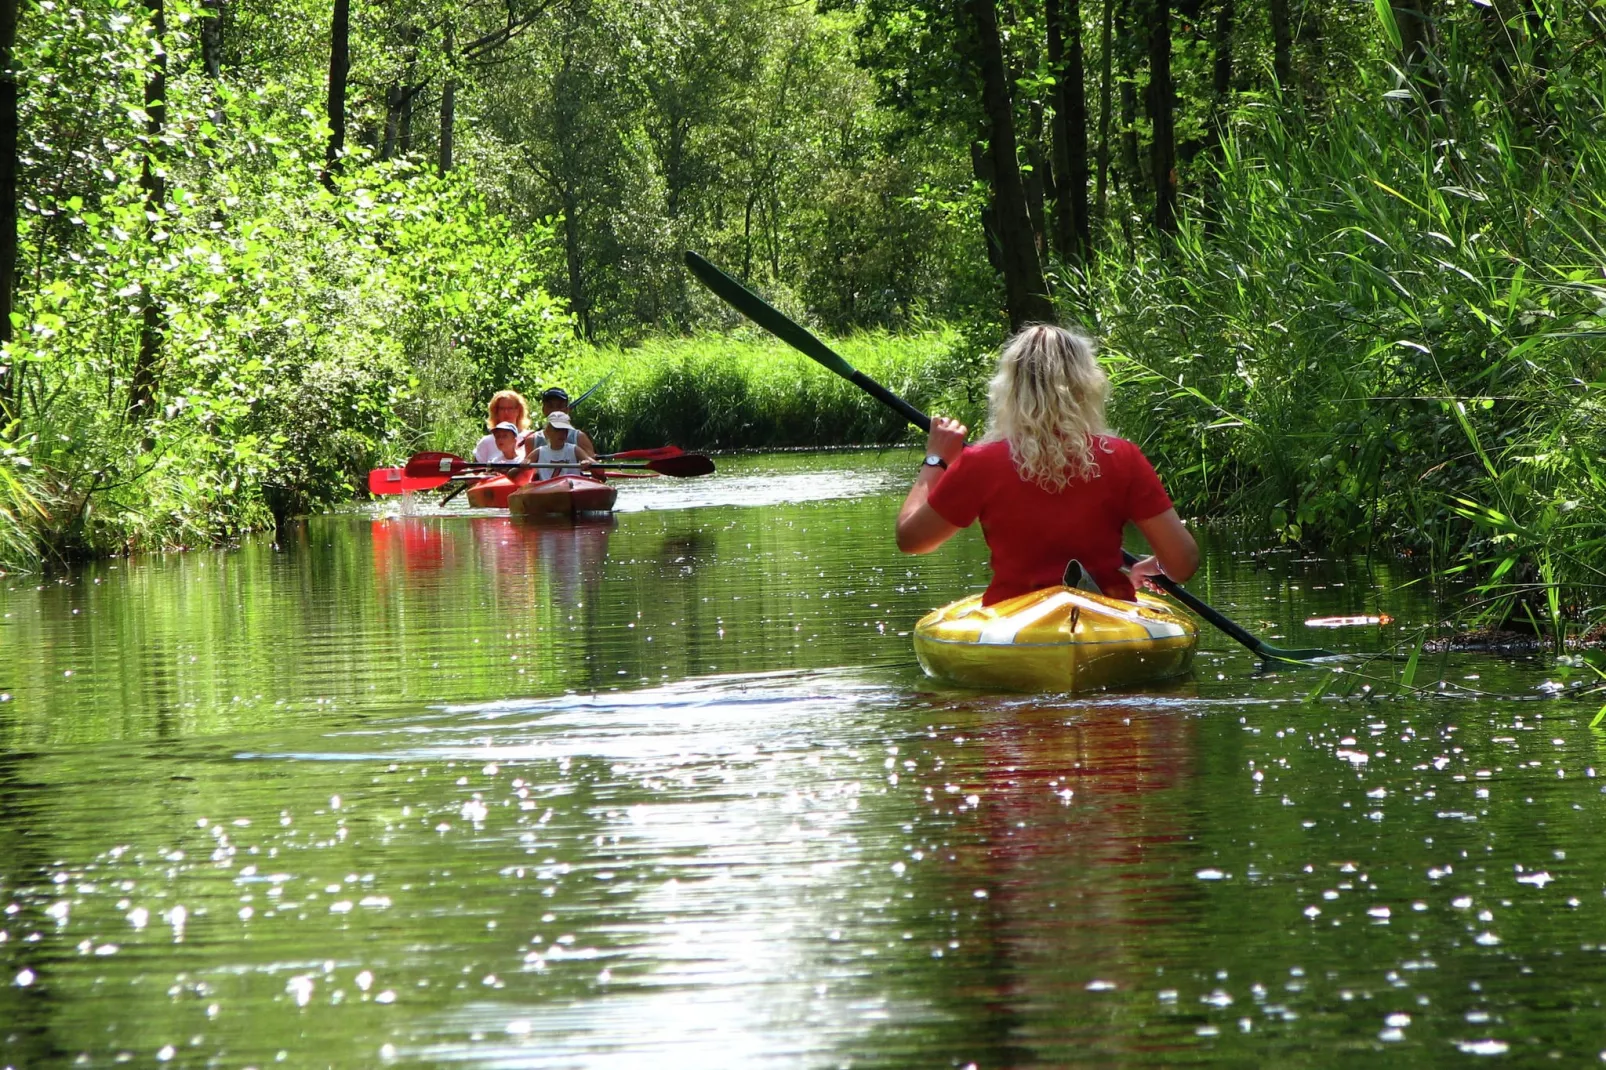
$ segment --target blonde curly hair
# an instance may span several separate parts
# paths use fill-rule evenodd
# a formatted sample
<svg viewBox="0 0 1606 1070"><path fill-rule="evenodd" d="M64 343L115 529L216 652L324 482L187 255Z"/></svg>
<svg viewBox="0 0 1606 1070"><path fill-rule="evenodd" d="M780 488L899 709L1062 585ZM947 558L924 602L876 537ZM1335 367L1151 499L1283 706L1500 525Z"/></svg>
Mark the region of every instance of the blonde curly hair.
<svg viewBox="0 0 1606 1070"><path fill-rule="evenodd" d="M1095 345L1088 337L1053 325L1039 324L1025 327L1007 341L1000 352L998 368L989 385L988 431L983 441L1008 441L1013 463L1021 477L1051 492L1059 492L1072 482L1097 477L1099 469L1095 456L1095 438L1109 433L1104 410L1111 390L1106 374L1095 358Z"/></svg>

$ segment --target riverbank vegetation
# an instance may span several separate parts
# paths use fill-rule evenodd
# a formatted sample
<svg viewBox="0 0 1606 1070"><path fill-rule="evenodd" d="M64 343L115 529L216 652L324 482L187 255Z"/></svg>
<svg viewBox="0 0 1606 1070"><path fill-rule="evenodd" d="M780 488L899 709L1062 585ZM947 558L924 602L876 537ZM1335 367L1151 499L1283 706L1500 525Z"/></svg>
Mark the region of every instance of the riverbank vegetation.
<svg viewBox="0 0 1606 1070"><path fill-rule="evenodd" d="M1154 457L1190 516L1249 519L1270 539L1418 554L1484 583L1494 610L1554 617L1595 598L1604 555L1600 338L1606 330L1604 14L1582 0L1320 4L1305 0L835 0L825 3L431 0L374 8L344 0L93 0L74 7L10 0L17 92L12 207L7 355L0 365L0 559L18 563L219 538L353 493L367 467L424 445L462 448L490 389L563 380L573 391L617 369L582 420L618 447L661 434L697 444L802 445L896 436L897 427L849 388L751 335L719 340L733 321L680 270L681 251L698 248L922 405L976 417L990 348L1016 323L1053 316L1099 333L1119 385L1112 417Z"/></svg>

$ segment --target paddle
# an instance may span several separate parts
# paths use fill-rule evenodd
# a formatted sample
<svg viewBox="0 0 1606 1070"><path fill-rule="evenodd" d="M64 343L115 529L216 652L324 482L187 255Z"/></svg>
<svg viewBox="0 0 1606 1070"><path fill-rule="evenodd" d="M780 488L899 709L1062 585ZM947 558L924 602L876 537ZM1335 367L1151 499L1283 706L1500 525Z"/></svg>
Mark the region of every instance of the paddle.
<svg viewBox="0 0 1606 1070"><path fill-rule="evenodd" d="M582 468L594 462L537 463L533 462L506 462L482 463L466 460L453 454L437 452L423 452L411 457L404 468L405 473L416 478L451 478L485 472L496 473L539 468ZM675 456L647 460L640 463L619 464L609 461L606 468L623 470L632 469L651 471L661 475L683 478L707 475L716 471L712 459L703 454L683 453Z"/></svg>
<svg viewBox="0 0 1606 1070"><path fill-rule="evenodd" d="M412 477L407 475L402 467L375 468L370 471L368 484L371 495L387 495L438 488L448 482L448 478L434 476L424 477Z"/></svg>
<svg viewBox="0 0 1606 1070"><path fill-rule="evenodd" d="M602 454L596 456L598 460L627 460L634 459L649 460L670 458L684 455L684 451L676 446L670 446L623 451L610 454Z"/></svg>
<svg viewBox="0 0 1606 1070"><path fill-rule="evenodd" d="M900 414L920 430L929 432L931 424L926 415L857 370L806 329L791 320L733 278L693 251L685 252L685 261L690 271L715 294L759 325L833 372L855 384ZM1277 647L1258 638L1193 595L1170 577L1154 576L1152 581L1196 614L1263 658L1296 662L1337 655L1329 651L1311 648L1290 649ZM1128 566L1138 559L1124 550L1123 556Z"/></svg>

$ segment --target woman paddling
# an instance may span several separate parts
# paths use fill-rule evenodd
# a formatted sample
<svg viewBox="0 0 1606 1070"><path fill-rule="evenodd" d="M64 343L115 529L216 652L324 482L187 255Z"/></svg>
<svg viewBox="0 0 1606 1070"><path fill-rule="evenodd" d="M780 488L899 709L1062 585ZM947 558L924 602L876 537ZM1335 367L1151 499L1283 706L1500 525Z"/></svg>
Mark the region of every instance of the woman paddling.
<svg viewBox="0 0 1606 1070"><path fill-rule="evenodd" d="M982 600L986 605L1060 583L1074 560L1106 596L1135 601L1134 584L1160 573L1183 582L1198 568L1198 551L1148 460L1136 446L1109 433L1104 416L1110 386L1089 339L1052 325L1025 327L1004 345L989 391L989 432L979 445L965 447L966 427L943 416L932 421L926 460L900 512L896 527L898 549L910 553L929 553L977 519L991 551L993 578ZM1134 522L1156 552L1123 572L1121 539L1126 521Z"/></svg>
<svg viewBox="0 0 1606 1070"><path fill-rule="evenodd" d="M474 461L481 463L496 463L508 460L498 443L495 429L501 424L512 424L518 431L516 444L518 456L511 459L522 460L527 449L533 448L529 442L528 406L521 394L512 390L504 390L494 394L488 406L487 433L477 444L474 450Z"/></svg>

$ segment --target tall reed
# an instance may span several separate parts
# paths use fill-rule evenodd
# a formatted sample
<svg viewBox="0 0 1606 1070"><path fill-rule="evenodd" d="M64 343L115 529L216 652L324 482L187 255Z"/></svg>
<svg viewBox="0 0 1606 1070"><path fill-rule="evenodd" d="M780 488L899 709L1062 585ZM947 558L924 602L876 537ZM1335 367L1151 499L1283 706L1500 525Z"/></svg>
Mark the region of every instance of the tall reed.
<svg viewBox="0 0 1606 1070"><path fill-rule="evenodd" d="M1239 115L1211 175L1213 206L1196 205L1172 247L1102 264L1096 304L1118 388L1114 415L1129 433L1165 459L1172 492L1195 513L1262 516L1283 539L1365 546L1380 538L1429 557L1442 573L1466 572L1481 582L1493 615L1538 613L1555 625L1571 600L1591 600L1606 577L1606 417L1601 339L1606 338L1606 139L1600 62L1591 56L1549 72L1545 98L1552 121L1537 129L1504 101L1512 90L1454 38L1440 58L1445 97L1437 106L1387 68L1357 70L1352 89L1333 100L1318 130L1285 111L1261 108Z"/></svg>

